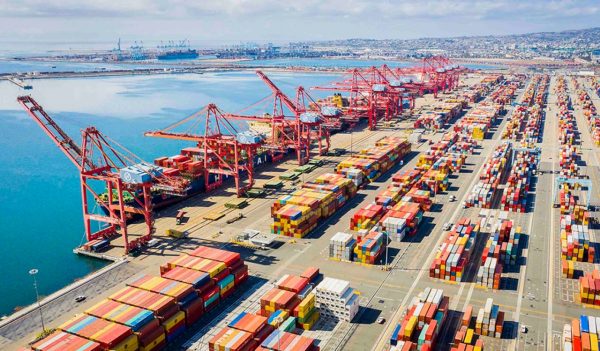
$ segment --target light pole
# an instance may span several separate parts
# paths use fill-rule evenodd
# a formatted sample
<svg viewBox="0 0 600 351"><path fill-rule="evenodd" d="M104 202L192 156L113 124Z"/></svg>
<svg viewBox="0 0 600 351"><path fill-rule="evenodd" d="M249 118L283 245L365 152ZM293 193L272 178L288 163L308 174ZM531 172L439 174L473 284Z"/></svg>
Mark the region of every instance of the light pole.
<svg viewBox="0 0 600 351"><path fill-rule="evenodd" d="M388 268L388 253L389 239L387 231L384 231L383 234L384 234L385 246L386 251L385 254L385 269L387 272Z"/></svg>
<svg viewBox="0 0 600 351"><path fill-rule="evenodd" d="M38 289L37 284L36 276L39 270L34 268L29 271L29 273L33 278L33 284L36 295L36 299L38 308L40 315L42 326L43 332L45 333L46 331L43 316L40 302Z"/></svg>

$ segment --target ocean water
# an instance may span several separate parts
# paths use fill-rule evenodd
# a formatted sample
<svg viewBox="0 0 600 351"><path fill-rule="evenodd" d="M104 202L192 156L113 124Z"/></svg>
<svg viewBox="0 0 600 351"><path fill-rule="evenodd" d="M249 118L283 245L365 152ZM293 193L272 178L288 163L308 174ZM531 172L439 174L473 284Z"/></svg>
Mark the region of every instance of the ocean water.
<svg viewBox="0 0 600 351"><path fill-rule="evenodd" d="M78 174L75 168L16 102L16 97L24 92L9 82L0 81L0 186L0 226L2 230L0 246L0 315L11 313L15 307L30 304L35 299L29 268L39 268L38 281L41 294L47 295L103 266L104 262L81 257L72 253L72 249L82 243L84 239ZM210 102L216 103L223 111L235 112L270 95L270 91L254 72L223 72L222 73L73 79L35 80L30 93L75 141L80 142L80 130L91 125L148 161L162 155L171 156L192 143L144 137L142 132L160 129L191 114ZM335 74L319 74L272 73L269 77L290 95L298 84L307 87L325 84L335 79ZM269 111L266 105L259 105L249 113L261 113Z"/></svg>
<svg viewBox="0 0 600 351"><path fill-rule="evenodd" d="M59 61L46 62L31 60L12 60L10 59L0 60L0 73L17 73L40 72L74 72L97 71L105 71L129 69L173 68L173 64L179 64L183 63L188 64L201 65L208 64L207 60L215 57L204 57L193 60L182 60L162 61L152 60L142 63L107 63L101 62L95 63L91 63Z"/></svg>

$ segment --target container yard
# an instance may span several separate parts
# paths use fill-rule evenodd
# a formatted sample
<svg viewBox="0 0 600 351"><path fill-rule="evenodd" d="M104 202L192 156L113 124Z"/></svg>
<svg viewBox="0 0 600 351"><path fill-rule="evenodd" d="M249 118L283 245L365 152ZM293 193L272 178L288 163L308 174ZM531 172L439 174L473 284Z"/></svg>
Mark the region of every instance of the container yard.
<svg viewBox="0 0 600 351"><path fill-rule="evenodd" d="M98 232L90 225L78 254L112 258L112 266L39 303L44 316L44 334L36 305L0 322L0 348L10 350L208 350L212 351L289 350L598 350L600 291L597 214L600 155L597 107L600 102L597 81L561 71L532 72L527 70L469 71L444 58L423 77L423 66L404 68L375 67L357 68L339 75L332 84L294 90L303 100L284 93L268 69L256 73L272 94L264 100L271 109L262 114L230 113L228 107L209 104L191 116L158 130L148 131L145 136L184 141L189 145L154 157L151 163L137 157L121 158L124 148L92 126L84 130L83 144L72 138L52 116L52 102L25 96L18 100L28 114L76 166L85 193L89 181L99 181L105 189L83 200L85 222L108 223ZM104 163L88 157L92 145L102 145ZM103 209L99 214L88 211L92 203ZM119 270L119 277L104 275Z"/></svg>

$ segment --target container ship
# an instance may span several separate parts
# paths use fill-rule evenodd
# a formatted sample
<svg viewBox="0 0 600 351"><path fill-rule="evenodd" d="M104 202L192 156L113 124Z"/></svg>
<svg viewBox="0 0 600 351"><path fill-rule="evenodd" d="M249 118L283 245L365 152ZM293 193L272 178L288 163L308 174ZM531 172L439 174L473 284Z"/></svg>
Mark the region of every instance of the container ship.
<svg viewBox="0 0 600 351"><path fill-rule="evenodd" d="M159 167L161 172L168 176L182 176L190 181L185 197L167 193L158 189L153 193L152 200L154 209L160 209L170 205L184 200L192 196L212 190L221 186L229 178L225 175L209 173L204 167L204 150L197 147L188 147L181 150L179 154L168 157L159 157L154 160L154 164ZM262 166L273 162L273 155L269 152L264 150L253 156L253 164L254 168L259 168ZM139 206L135 198L141 198L143 194L124 193L124 201L131 206ZM209 156L209 167L216 165L218 158ZM113 194L113 202L117 201L117 194L115 190ZM101 196L104 201L108 195L105 191ZM246 159L241 162L249 162Z"/></svg>
<svg viewBox="0 0 600 351"><path fill-rule="evenodd" d="M195 49L191 49L189 41L185 40L176 43L170 40L166 45L161 44L157 47L160 52L156 55L158 60L176 60L191 59L195 59L199 57L199 53Z"/></svg>
<svg viewBox="0 0 600 351"><path fill-rule="evenodd" d="M177 50L169 51L162 53L157 56L157 59L162 60L176 60L191 59L195 59L199 57L199 53L194 49L188 49L186 50Z"/></svg>

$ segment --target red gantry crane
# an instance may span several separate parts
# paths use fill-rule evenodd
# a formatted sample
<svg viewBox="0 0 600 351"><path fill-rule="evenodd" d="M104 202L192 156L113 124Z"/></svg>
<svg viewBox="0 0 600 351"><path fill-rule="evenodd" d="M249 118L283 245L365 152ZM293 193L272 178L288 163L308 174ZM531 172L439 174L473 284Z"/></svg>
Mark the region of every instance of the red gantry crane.
<svg viewBox="0 0 600 351"><path fill-rule="evenodd" d="M315 87L312 89L347 92L350 94L345 99L340 96L335 96L331 102L337 107L344 109L344 119L351 123L355 123L361 118L367 118L371 130L375 129L378 121L382 118L388 121L402 113L404 100L410 100L410 96L402 86L403 82L398 80L397 75L392 72L386 65L381 70L374 66L364 69L354 69L350 71L339 81L334 82L327 86Z"/></svg>
<svg viewBox="0 0 600 351"><path fill-rule="evenodd" d="M241 196L254 185L254 171L253 164L256 153L262 142L262 138L257 134L248 131L240 133L236 128L220 110L215 104L210 104L199 111L184 119L158 131L146 132L145 136L192 141L197 142L198 153L192 156L198 161L202 161L206 191L211 191L221 186L225 177L234 177L237 195ZM247 184L243 184L242 175L244 171L248 176ZM216 175L216 181L210 182L211 174Z"/></svg>
<svg viewBox="0 0 600 351"><path fill-rule="evenodd" d="M414 109L415 101L415 97L416 93L407 88L407 84L411 83L411 78L402 75L398 72L393 70L384 63L379 71L381 75L383 75L390 86L396 90L400 96L399 98L400 112L402 114L404 107L404 103L406 100L409 104L409 109Z"/></svg>
<svg viewBox="0 0 600 351"><path fill-rule="evenodd" d="M230 120L240 120L250 122L260 123L269 127L270 131L263 143L262 147L269 150L274 161L281 160L289 148L295 150L299 166L305 164L310 158L310 151L312 143L316 138L320 155L329 148L329 130L323 126L326 119L320 110L312 107L310 102L314 100L306 93L302 87L298 88L296 103L285 94L261 71L256 71L257 75L263 80L272 91L271 95L244 109L248 110L263 102L272 101L272 114L265 114L261 116L234 114L226 114L226 118ZM326 145L322 145L324 138Z"/></svg>
<svg viewBox="0 0 600 351"><path fill-rule="evenodd" d="M370 129L375 129L377 121L382 115L385 115L387 100L387 87L385 84L373 83L365 77L359 69L352 69L344 75L340 81L333 82L326 86L314 87L311 89L328 91L347 92L348 96L345 98L339 97L337 101L332 101L335 107L343 109L343 119L350 123L355 123L364 118L368 119ZM382 111L381 106L385 106Z"/></svg>
<svg viewBox="0 0 600 351"><path fill-rule="evenodd" d="M390 75L394 76L402 82L402 87L408 92L417 96L421 96L427 92L432 92L436 98L438 92L452 90L458 86L459 78L461 71L460 67L454 64L448 59L442 56L432 56L422 59L420 65L411 67L398 67L393 69L382 67L382 71L386 76Z"/></svg>
<svg viewBox="0 0 600 351"><path fill-rule="evenodd" d="M84 223L85 231L88 247L92 248L96 243L120 233L124 241L125 254L150 241L153 231L152 190L178 196L185 196L189 186L189 181L180 177L165 176L158 167L144 162L138 157L93 127L88 127L82 131L81 147L74 142L31 96L20 96L17 100L30 116L78 169L80 174ZM136 215L143 215L146 226L145 234L129 242L127 220ZM98 185L103 183L106 195L97 193ZM93 231L92 222L105 226L97 231ZM94 211L90 198L100 207L100 211ZM124 200L125 194L133 196L133 202Z"/></svg>
<svg viewBox="0 0 600 351"><path fill-rule="evenodd" d="M295 123L295 128L297 132L297 146L305 150L305 155L298 155L298 160L299 164L305 164L310 158L310 152L311 140L317 139L318 145L319 155L321 155L329 149L329 130L323 127L323 123L327 120L319 109L309 104L315 100L300 86L297 90L296 99L295 103L272 82L261 70L255 72L271 90L274 98L274 110L273 117L280 116L284 118L284 104L290 112L294 114ZM324 150L322 142L325 137L326 145Z"/></svg>

